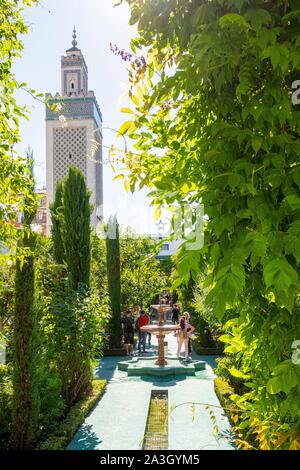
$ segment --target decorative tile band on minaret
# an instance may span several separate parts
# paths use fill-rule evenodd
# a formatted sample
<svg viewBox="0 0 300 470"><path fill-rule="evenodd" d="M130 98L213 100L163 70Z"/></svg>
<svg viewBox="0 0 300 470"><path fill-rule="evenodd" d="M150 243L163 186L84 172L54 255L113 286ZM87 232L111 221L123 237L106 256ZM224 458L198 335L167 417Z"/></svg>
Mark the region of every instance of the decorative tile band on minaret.
<svg viewBox="0 0 300 470"><path fill-rule="evenodd" d="M71 165L75 165L83 171L88 186L91 192L91 202L94 207L92 218L92 225L95 229L101 218L101 212L100 208L103 204L102 138L102 114L96 98L94 92L88 90L88 69L83 54L78 47L76 26L74 26L72 38L72 47L66 51L66 55L61 57L61 94L52 95L46 94L50 106L46 106L46 144L48 212L47 216L48 234L50 233L51 223L49 204L53 201L56 187L57 181L65 177ZM49 109L53 103L61 103L61 109L59 113ZM62 114L64 118L60 120Z"/></svg>

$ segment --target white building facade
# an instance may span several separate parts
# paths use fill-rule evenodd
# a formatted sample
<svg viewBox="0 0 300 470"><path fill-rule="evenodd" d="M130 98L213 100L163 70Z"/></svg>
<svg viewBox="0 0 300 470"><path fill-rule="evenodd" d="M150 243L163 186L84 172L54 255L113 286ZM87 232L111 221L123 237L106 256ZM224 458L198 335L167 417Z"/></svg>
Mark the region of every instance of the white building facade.
<svg viewBox="0 0 300 470"><path fill-rule="evenodd" d="M168 239L166 239L166 240L163 244L159 253L158 254L158 258L162 259L176 255L180 247L183 243L185 241L181 240L176 240L168 241Z"/></svg>
<svg viewBox="0 0 300 470"><path fill-rule="evenodd" d="M102 115L94 93L88 90L88 71L82 51L77 48L76 32L74 27L72 48L66 51L66 56L61 57L61 93L54 96L47 94L48 106L46 106L46 155L47 207L47 233L50 234L51 228L51 220L49 206L54 198L57 181L62 179L66 176L71 165L78 167L84 174L88 188L91 192L91 202L93 209L91 223L94 229L102 218L103 192L102 129ZM49 108L54 104L60 108L58 112Z"/></svg>

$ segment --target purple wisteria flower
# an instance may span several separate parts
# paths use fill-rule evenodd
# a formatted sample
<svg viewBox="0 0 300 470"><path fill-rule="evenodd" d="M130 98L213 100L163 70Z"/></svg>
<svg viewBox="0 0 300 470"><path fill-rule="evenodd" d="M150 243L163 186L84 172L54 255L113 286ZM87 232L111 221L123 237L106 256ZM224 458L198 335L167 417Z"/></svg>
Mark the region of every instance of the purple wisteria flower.
<svg viewBox="0 0 300 470"><path fill-rule="evenodd" d="M110 49L113 53L114 55L119 56L120 56L123 61L129 63L136 74L136 78L138 79L141 74L145 72L147 65L147 64L146 60L144 56L137 56L134 54L124 49L120 49L119 47L114 44L110 43Z"/></svg>

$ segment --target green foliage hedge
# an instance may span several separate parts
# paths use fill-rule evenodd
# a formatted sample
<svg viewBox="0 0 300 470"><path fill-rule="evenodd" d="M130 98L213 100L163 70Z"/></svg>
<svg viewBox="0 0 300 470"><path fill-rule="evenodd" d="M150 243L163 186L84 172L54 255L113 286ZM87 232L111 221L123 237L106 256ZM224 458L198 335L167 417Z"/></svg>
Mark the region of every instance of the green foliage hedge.
<svg viewBox="0 0 300 470"><path fill-rule="evenodd" d="M56 429L38 448L40 450L64 450L72 439L78 429L103 395L105 391L107 383L105 380L94 380L92 384L92 389L90 393L86 395L87 396L73 406L63 421L58 425Z"/></svg>
<svg viewBox="0 0 300 470"><path fill-rule="evenodd" d="M231 385L224 379L217 376L214 380L214 388L217 396L220 402L220 403L224 409L227 416L231 423L234 424L233 419L234 414L236 409L236 405L230 400L230 396L234 394L235 392Z"/></svg>
<svg viewBox="0 0 300 470"><path fill-rule="evenodd" d="M13 393L11 376L11 372L7 365L0 365L0 449L5 449L8 445L8 439L10 431L11 422L12 406L12 399Z"/></svg>
<svg viewBox="0 0 300 470"><path fill-rule="evenodd" d="M41 360L37 364L37 408L38 414L34 438L34 442L39 441L56 427L58 422L65 410L65 404L61 396L61 383L58 374ZM12 368L12 364L0 365L0 449L10 449L12 445L11 439L12 425L13 399Z"/></svg>

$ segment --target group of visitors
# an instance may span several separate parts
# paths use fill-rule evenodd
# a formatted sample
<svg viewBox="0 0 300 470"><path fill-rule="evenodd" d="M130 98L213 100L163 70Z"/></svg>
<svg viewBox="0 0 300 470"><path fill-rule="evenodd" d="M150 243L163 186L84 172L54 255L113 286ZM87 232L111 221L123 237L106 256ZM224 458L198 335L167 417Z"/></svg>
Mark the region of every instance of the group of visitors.
<svg viewBox="0 0 300 470"><path fill-rule="evenodd" d="M122 320L124 339L124 343L127 356L134 356L134 341L135 331L138 335L138 350L139 354L145 353L147 347L151 348L151 334L142 330L142 327L151 324L152 308L148 313L139 306L136 306L133 311L127 310L124 312ZM175 333L178 342L177 357L179 358L183 345L185 352L185 359L188 360L191 356L192 351L191 344L191 337L195 329L192 325L190 315L187 311L180 317L180 308L178 304L172 304L172 320L173 324L178 325L178 329ZM164 303L160 305L166 305L165 301ZM167 299L165 300L169 301L172 299Z"/></svg>
<svg viewBox="0 0 300 470"><path fill-rule="evenodd" d="M135 330L138 334L138 349L139 353L146 353L147 336L148 338L148 347L151 348L151 334L141 330L142 327L148 325L150 322L151 316L151 312L147 313L137 305L132 313L130 310L125 311L122 319L124 339L124 343L127 355L133 356L134 350L134 338Z"/></svg>

